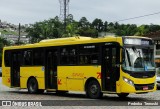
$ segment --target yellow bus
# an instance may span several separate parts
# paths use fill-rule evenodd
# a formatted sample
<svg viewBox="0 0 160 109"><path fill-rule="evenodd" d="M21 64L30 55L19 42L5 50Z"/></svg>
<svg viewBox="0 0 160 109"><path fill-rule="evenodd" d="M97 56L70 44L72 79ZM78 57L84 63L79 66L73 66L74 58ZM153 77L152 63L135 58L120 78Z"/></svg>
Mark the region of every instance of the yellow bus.
<svg viewBox="0 0 160 109"><path fill-rule="evenodd" d="M154 45L153 41L149 38L134 36L115 37L111 36L103 37L99 38L81 37L76 36L76 37L63 38L42 40L38 43L18 46L3 47L2 72L2 78L3 84L11 88L29 89L28 90L29 93L42 93L45 91L65 92L72 91L84 91L88 97L93 98L98 98L102 97L103 93L111 93L116 94L120 97L126 97L130 93L143 93L152 92L156 90L155 78L154 49Z"/></svg>

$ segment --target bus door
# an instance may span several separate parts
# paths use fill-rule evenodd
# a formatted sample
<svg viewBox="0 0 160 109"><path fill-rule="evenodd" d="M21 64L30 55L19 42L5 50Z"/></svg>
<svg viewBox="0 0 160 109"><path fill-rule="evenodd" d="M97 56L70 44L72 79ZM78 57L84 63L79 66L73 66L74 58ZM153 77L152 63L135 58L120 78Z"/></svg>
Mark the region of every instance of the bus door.
<svg viewBox="0 0 160 109"><path fill-rule="evenodd" d="M57 50L48 50L46 51L46 55L45 70L45 77L46 89L57 89L57 72L58 58L58 54Z"/></svg>
<svg viewBox="0 0 160 109"><path fill-rule="evenodd" d="M102 90L105 91L111 91L115 92L116 90L116 81L119 80L120 73L120 69L119 65L120 59L119 61L120 57L120 52L118 44L112 43L105 43L107 44L103 46L102 49L102 69L101 67L102 72L101 77L102 75Z"/></svg>
<svg viewBox="0 0 160 109"><path fill-rule="evenodd" d="M20 52L12 52L11 55L11 86L14 87L20 87L20 68L22 56Z"/></svg>

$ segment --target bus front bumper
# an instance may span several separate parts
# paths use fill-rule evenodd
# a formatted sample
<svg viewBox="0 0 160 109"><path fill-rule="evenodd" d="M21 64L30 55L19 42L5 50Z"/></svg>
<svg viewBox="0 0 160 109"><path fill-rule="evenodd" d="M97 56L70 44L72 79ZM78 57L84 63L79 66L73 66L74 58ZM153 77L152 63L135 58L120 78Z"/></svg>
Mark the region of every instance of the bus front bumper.
<svg viewBox="0 0 160 109"><path fill-rule="evenodd" d="M156 83L142 84L132 84L132 85L124 81L123 82L120 88L120 92L123 93L143 93L156 91L157 87L156 89Z"/></svg>

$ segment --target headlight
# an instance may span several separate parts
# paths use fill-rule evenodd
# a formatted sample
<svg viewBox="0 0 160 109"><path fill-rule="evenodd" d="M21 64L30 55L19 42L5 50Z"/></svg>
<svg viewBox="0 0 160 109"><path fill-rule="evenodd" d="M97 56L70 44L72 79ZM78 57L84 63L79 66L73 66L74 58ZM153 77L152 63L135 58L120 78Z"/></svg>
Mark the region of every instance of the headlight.
<svg viewBox="0 0 160 109"><path fill-rule="evenodd" d="M133 86L134 86L134 82L131 80L125 77L123 77L123 80L127 83Z"/></svg>

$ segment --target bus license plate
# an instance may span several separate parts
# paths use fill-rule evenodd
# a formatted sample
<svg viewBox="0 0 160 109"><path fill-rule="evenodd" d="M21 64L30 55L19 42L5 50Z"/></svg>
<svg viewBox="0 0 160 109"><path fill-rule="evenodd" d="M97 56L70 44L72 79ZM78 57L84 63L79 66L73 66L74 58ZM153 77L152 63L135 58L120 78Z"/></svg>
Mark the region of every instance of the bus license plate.
<svg viewBox="0 0 160 109"><path fill-rule="evenodd" d="M143 86L143 90L148 90L148 86Z"/></svg>

